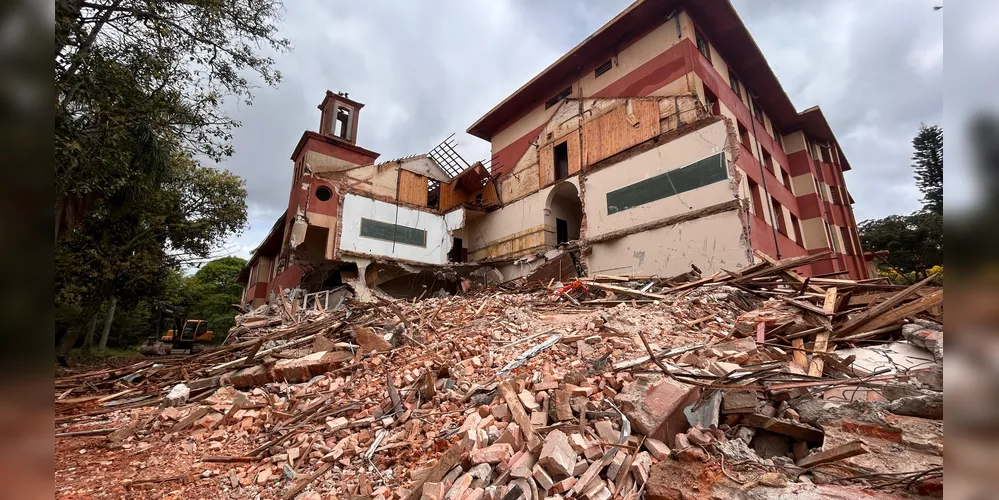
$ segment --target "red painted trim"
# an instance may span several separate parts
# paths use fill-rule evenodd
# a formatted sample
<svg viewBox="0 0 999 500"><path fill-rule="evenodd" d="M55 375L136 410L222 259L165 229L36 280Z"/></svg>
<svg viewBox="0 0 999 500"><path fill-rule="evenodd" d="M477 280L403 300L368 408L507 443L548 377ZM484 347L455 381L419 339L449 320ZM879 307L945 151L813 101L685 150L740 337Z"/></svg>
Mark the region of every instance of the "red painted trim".
<svg viewBox="0 0 999 500"><path fill-rule="evenodd" d="M819 197L816 193L810 193L797 197L797 206L799 210L798 218L802 221L822 216Z"/></svg>
<svg viewBox="0 0 999 500"><path fill-rule="evenodd" d="M766 187L769 195L774 197L778 202L790 211L801 218L798 208L796 199L791 192L778 181L775 175L764 167L761 175L760 163L751 155L745 145L741 145L741 152L735 164L750 178L755 182L763 186L763 176L766 176Z"/></svg>
<svg viewBox="0 0 999 500"><path fill-rule="evenodd" d="M292 153L291 160L297 162L300 154L308 145L307 149L316 151L359 165L373 164L380 154L345 141L310 131L305 131Z"/></svg>
<svg viewBox="0 0 999 500"><path fill-rule="evenodd" d="M516 165L521 159L532 143L538 136L547 123L545 123L503 148L492 156L491 171L494 176L512 171Z"/></svg>
<svg viewBox="0 0 999 500"><path fill-rule="evenodd" d="M806 150L802 149L788 155L790 175L795 176L806 174L813 174L812 160Z"/></svg>
<svg viewBox="0 0 999 500"><path fill-rule="evenodd" d="M284 288L294 288L299 285L304 274L304 269L299 265L295 264L288 267L279 273L267 286L267 292L274 292L276 296L282 292Z"/></svg>
<svg viewBox="0 0 999 500"><path fill-rule="evenodd" d="M688 66L684 52L685 48L682 43L678 43L595 93L589 97L598 98L623 97L639 97L646 96L676 80L684 77L688 72Z"/></svg>
<svg viewBox="0 0 999 500"><path fill-rule="evenodd" d="M776 250L772 228L764 219L754 214L749 214L750 221L751 225L750 230L750 238L753 249L759 250L766 254L776 258ZM777 242L779 246L782 259L791 257L807 255L806 249L798 244L792 239L777 231Z"/></svg>

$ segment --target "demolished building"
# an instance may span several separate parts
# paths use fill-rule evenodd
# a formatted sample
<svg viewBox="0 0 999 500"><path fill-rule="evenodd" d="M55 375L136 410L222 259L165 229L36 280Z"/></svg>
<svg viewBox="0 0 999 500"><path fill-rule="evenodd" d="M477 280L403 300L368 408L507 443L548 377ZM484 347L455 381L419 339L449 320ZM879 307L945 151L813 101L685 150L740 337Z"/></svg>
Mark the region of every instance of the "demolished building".
<svg viewBox="0 0 999 500"><path fill-rule="evenodd" d="M549 251L561 247L568 253L546 277L564 279L579 274L672 276L687 271L692 264L707 274L739 270L758 262L755 249L777 259L827 253L828 257L796 269L802 275L862 279L869 277L843 172L851 168L819 107L797 112L731 5L726 0L636 2L479 119L467 132L492 143L491 161L468 164L447 141L431 152L376 164L379 154L356 145L362 104L329 90L321 104L320 132L305 132L293 152L294 171L288 209L254 253L239 279L245 286L244 303L256 307L292 288L312 293L348 282L359 290L446 286L441 274L489 265L495 282L529 275L555 256Z"/></svg>

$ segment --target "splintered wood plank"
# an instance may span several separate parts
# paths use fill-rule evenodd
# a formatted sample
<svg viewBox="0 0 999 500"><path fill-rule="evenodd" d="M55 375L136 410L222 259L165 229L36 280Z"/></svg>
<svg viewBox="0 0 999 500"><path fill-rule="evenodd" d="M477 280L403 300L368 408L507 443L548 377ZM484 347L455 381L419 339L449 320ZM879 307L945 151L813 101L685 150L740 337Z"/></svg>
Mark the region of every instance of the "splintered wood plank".
<svg viewBox="0 0 999 500"><path fill-rule="evenodd" d="M829 332L824 331L817 334L813 349L816 354L812 356L811 361L808 367L808 376L821 377L824 367L824 359L819 353L827 352L828 348L828 341L830 336Z"/></svg>
<svg viewBox="0 0 999 500"><path fill-rule="evenodd" d="M823 305L823 310L827 315L831 315L836 312L837 298L837 287L831 287L826 290L825 298Z"/></svg>
<svg viewBox="0 0 999 500"><path fill-rule="evenodd" d="M802 371L806 371L808 368L808 362L806 354L804 350L804 340L799 338L792 340L791 344L794 349L792 351L792 360L793 364L799 367Z"/></svg>

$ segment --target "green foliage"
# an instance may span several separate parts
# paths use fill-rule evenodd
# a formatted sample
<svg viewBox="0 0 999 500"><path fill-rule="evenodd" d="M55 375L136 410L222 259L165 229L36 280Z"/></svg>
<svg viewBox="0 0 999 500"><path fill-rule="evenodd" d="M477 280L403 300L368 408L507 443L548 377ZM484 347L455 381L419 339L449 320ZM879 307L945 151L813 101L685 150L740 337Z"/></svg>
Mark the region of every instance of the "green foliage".
<svg viewBox="0 0 999 500"><path fill-rule="evenodd" d="M194 159L203 156L217 161L232 154L230 129L240 125L223 111L226 98L250 105L255 78L272 87L281 79L269 55L289 49L289 42L276 34L282 4L276 0L55 0L55 206L57 339L62 336L58 351L62 360L88 321L113 295L120 299L111 338L119 346L146 335L150 303L178 296L177 270L188 261L208 259L228 236L240 231L246 220L244 181L230 173L200 166Z"/></svg>
<svg viewBox="0 0 999 500"><path fill-rule="evenodd" d="M231 305L241 303L243 287L235 281L246 262L243 258L229 256L211 261L202 266L192 277L186 279L186 291L188 300L187 315L188 319L206 319L214 332L216 341L221 341L232 326L236 311Z"/></svg>
<svg viewBox="0 0 999 500"><path fill-rule="evenodd" d="M192 0L177 2L170 0L57 0L55 12L55 88L56 236L66 238L88 213L107 203L119 209L156 187L174 155L181 153L189 157L204 155L217 161L232 154L230 129L240 124L225 114L222 105L227 97L250 105L253 75L269 85L276 85L281 78L268 54L288 50L289 42L276 34L282 3L274 0Z"/></svg>
<svg viewBox="0 0 999 500"><path fill-rule="evenodd" d="M917 185L923 194L924 209L939 215L943 214L943 132L939 126L927 126L921 123L919 131L912 142L914 150L913 161L913 167Z"/></svg>
<svg viewBox="0 0 999 500"><path fill-rule="evenodd" d="M914 273L922 278L926 276L926 270L943 264L943 219L941 215L927 211L922 211L907 215L893 215L880 219L863 221L858 228L864 250L887 253L882 257L899 273Z"/></svg>

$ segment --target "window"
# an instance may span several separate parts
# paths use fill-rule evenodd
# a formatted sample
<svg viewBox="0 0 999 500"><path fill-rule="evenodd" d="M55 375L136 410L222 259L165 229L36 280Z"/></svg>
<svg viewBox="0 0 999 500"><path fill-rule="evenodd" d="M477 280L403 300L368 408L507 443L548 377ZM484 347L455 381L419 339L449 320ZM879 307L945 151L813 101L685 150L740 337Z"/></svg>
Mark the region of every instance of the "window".
<svg viewBox="0 0 999 500"><path fill-rule="evenodd" d="M707 42L703 36L699 31L695 30L695 37L696 45L698 50L709 62L711 61L710 50L709 46Z"/></svg>
<svg viewBox="0 0 999 500"><path fill-rule="evenodd" d="M786 235L788 234L785 220L783 214L783 210L782 206L776 199L771 196L771 202L773 209L773 215L775 226L780 233Z"/></svg>
<svg viewBox="0 0 999 500"><path fill-rule="evenodd" d="M762 123L764 119L763 118L762 111L760 107L758 102L755 97L751 97L751 105L753 114L756 118L756 119Z"/></svg>
<svg viewBox="0 0 999 500"><path fill-rule="evenodd" d="M752 148L751 143L750 136L747 128L740 122L738 125L738 129L740 137L740 140L744 146L752 152Z"/></svg>
<svg viewBox="0 0 999 500"><path fill-rule="evenodd" d="M796 243L800 246L804 246L803 240L800 223L799 219L793 214L790 214L790 216L792 227L795 233L794 238Z"/></svg>
<svg viewBox="0 0 999 500"><path fill-rule="evenodd" d="M844 227L839 227L840 233L844 243L845 249L845 253L849 255L854 255L853 242L848 229Z"/></svg>
<svg viewBox="0 0 999 500"><path fill-rule="evenodd" d="M828 163L830 162L830 154L828 146L819 146L819 157L821 162Z"/></svg>
<svg viewBox="0 0 999 500"><path fill-rule="evenodd" d="M753 207L753 211L758 217L763 218L762 199L759 186L756 182L751 179L747 179L752 200Z"/></svg>
<svg viewBox="0 0 999 500"><path fill-rule="evenodd" d="M568 222L562 219L556 218L556 238L557 236L556 245L561 244L569 241L568 230Z"/></svg>
<svg viewBox="0 0 999 500"><path fill-rule="evenodd" d="M324 186L320 186L315 190L315 195L318 200L322 202L328 202L332 197L332 192L329 187Z"/></svg>
<svg viewBox="0 0 999 500"><path fill-rule="evenodd" d="M765 149L762 152L763 159L763 163L767 170L775 174L773 161L771 156Z"/></svg>
<svg viewBox="0 0 999 500"><path fill-rule="evenodd" d="M567 142L563 142L563 143L556 145L553 150L554 168L554 180L560 180L568 177L568 159Z"/></svg>
<svg viewBox="0 0 999 500"><path fill-rule="evenodd" d="M338 107L336 113L334 128L334 135L344 139L349 139L349 132L348 127L350 119L350 110L343 107Z"/></svg>
<svg viewBox="0 0 999 500"><path fill-rule="evenodd" d="M782 137L782 135L778 133L775 133L776 140L778 145L781 150L782 151L786 151L784 145Z"/></svg>
<svg viewBox="0 0 999 500"><path fill-rule="evenodd" d="M792 181L789 175L786 170L782 169L781 170L781 176L784 183L787 189L793 193L792 185Z"/></svg>
<svg viewBox="0 0 999 500"><path fill-rule="evenodd" d="M570 86L560 92L556 95L545 102L545 109L548 109L553 106L562 101L572 93L572 87Z"/></svg>
<svg viewBox="0 0 999 500"><path fill-rule="evenodd" d="M742 96L741 94L739 81L734 72L729 67L729 80L730 86L740 100L742 100Z"/></svg>
<svg viewBox="0 0 999 500"><path fill-rule="evenodd" d="M612 68L612 60L608 60L602 64L595 69L594 74L595 78L600 76L608 71Z"/></svg>

